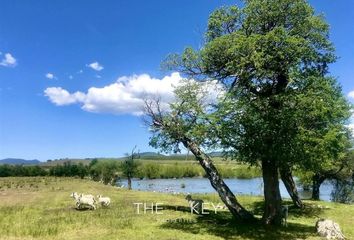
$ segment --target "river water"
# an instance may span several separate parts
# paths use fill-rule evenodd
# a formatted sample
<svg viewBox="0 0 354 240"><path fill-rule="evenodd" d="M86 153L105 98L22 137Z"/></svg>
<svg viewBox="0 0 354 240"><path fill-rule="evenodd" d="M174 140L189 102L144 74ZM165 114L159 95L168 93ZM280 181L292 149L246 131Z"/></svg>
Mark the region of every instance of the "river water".
<svg viewBox="0 0 354 240"><path fill-rule="evenodd" d="M132 179L132 188L136 190L147 191L163 192L172 193L217 193L212 187L208 179L206 178L182 178L180 179L142 179L144 180L136 179ZM263 183L262 178L242 179L232 178L234 179L224 179L225 182L234 193L236 195L248 195L263 196ZM322 184L320 190L320 199L326 201L331 201L331 192L333 188L332 184L328 181ZM300 194L303 199L307 199L311 197L311 191L304 191L302 188L298 188ZM290 198L285 187L281 181L280 184L280 188L281 194L283 198ZM120 183L127 187L127 181L123 179Z"/></svg>

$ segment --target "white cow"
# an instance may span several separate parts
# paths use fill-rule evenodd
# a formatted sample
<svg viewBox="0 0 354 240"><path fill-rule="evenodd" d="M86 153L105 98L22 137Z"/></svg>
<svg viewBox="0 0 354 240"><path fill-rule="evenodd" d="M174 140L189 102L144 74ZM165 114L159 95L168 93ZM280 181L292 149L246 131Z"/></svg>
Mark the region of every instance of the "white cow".
<svg viewBox="0 0 354 240"><path fill-rule="evenodd" d="M79 209L81 209L81 207L86 205L87 206L94 210L96 209L95 202L96 204L96 201L93 196L94 195L87 194L89 195L84 194L80 194L80 196L77 192L73 192L70 196L74 198L76 201L76 207Z"/></svg>

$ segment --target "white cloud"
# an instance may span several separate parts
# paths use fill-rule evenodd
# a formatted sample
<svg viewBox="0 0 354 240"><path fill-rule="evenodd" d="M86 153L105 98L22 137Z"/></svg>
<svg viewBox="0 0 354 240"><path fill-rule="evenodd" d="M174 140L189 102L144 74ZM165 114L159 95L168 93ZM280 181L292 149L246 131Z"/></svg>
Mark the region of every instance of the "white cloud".
<svg viewBox="0 0 354 240"><path fill-rule="evenodd" d="M352 110L351 112L352 114L350 118L349 119L349 124L347 126L351 132L351 133L354 138L354 113Z"/></svg>
<svg viewBox="0 0 354 240"><path fill-rule="evenodd" d="M48 74L45 74L45 77L49 79L54 79L55 78L54 74L50 73L46 73Z"/></svg>
<svg viewBox="0 0 354 240"><path fill-rule="evenodd" d="M89 67L96 71L100 71L104 69L104 67L97 62L93 62L93 63L87 65L87 67Z"/></svg>
<svg viewBox="0 0 354 240"><path fill-rule="evenodd" d="M1 60L0 65L6 67L15 67L17 64L17 60L9 53L7 53L3 56L5 57Z"/></svg>
<svg viewBox="0 0 354 240"><path fill-rule="evenodd" d="M174 100L174 88L180 84L182 79L179 73L173 73L169 76L166 76L161 79L153 78L147 74L119 77L116 82L100 88L92 87L88 89L87 93L80 92L70 93L66 90L59 87L46 88L45 95L50 98L48 99L57 105L65 105L77 103L80 104L82 109L89 112L100 113L126 114L141 115L144 103L144 99L159 96L162 106Z"/></svg>
<svg viewBox="0 0 354 240"><path fill-rule="evenodd" d="M347 96L350 98L353 98L354 100L354 90L350 92L349 92Z"/></svg>
<svg viewBox="0 0 354 240"><path fill-rule="evenodd" d="M79 92L78 92L71 94L66 90L60 87L49 87L45 91L44 90L45 96L49 97L50 101L59 106L68 105L81 101L84 101L85 96L83 93Z"/></svg>
<svg viewBox="0 0 354 240"><path fill-rule="evenodd" d="M351 134L354 138L354 123L353 122L347 125L347 126L351 132Z"/></svg>

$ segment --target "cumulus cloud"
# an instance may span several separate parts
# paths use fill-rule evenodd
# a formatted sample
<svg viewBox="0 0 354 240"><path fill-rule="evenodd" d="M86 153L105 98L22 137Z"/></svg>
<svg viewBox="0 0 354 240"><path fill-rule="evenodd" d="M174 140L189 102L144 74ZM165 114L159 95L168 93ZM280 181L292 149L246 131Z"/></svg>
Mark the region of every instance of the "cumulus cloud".
<svg viewBox="0 0 354 240"><path fill-rule="evenodd" d="M78 92L71 94L66 90L60 87L50 87L46 89L45 89L44 93L50 100L50 101L59 106L68 105L82 101L84 101L85 95L84 93Z"/></svg>
<svg viewBox="0 0 354 240"><path fill-rule="evenodd" d="M349 120L348 128L351 130L353 137L354 135L354 113L352 110L352 114Z"/></svg>
<svg viewBox="0 0 354 240"><path fill-rule="evenodd" d="M55 75L54 77L54 74L50 73L46 73L48 74L45 74L45 77L49 79L54 79Z"/></svg>
<svg viewBox="0 0 354 240"><path fill-rule="evenodd" d="M100 113L126 114L141 115L144 103L144 99L159 96L161 103L166 105L174 100L174 88L182 83L182 78L179 73L174 73L161 79L153 78L147 74L119 77L116 82L100 88L94 87L89 88L86 93L80 92L70 93L66 90L59 87L53 87L45 89L45 94L49 99L52 102L57 105L80 104L82 109L89 112Z"/></svg>
<svg viewBox="0 0 354 240"><path fill-rule="evenodd" d="M89 67L96 71L100 71L104 69L104 67L96 61L96 62L91 63L86 66Z"/></svg>
<svg viewBox="0 0 354 240"><path fill-rule="evenodd" d="M354 137L354 123L353 122L347 125L347 127L348 127L350 131L352 136Z"/></svg>
<svg viewBox="0 0 354 240"><path fill-rule="evenodd" d="M347 96L350 98L354 99L354 90L350 92L349 92Z"/></svg>
<svg viewBox="0 0 354 240"><path fill-rule="evenodd" d="M17 65L17 61L10 53L6 53L0 63L0 66L9 67L15 67Z"/></svg>

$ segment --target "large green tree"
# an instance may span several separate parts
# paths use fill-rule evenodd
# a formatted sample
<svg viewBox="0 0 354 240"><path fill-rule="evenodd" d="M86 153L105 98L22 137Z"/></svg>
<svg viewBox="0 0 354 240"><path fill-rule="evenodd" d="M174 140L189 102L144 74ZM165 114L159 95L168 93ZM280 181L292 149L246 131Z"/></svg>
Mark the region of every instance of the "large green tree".
<svg viewBox="0 0 354 240"><path fill-rule="evenodd" d="M316 164L308 167L306 169L302 169L302 177L301 181L306 181L303 177L307 177L307 182L311 182L312 190L312 200L320 200L320 187L322 183L326 180L331 180L336 183L335 185L339 186L344 183L350 182L349 180L353 174L354 168L354 163L353 159L354 153L352 149L342 153L336 158L332 159L321 159L323 160L320 164ZM336 197L334 194L334 200Z"/></svg>
<svg viewBox="0 0 354 240"><path fill-rule="evenodd" d="M265 204L263 219L265 224L281 224L281 198L279 188L279 171L284 169L289 172L295 166L302 168L314 166L324 160L335 159L342 150L342 139L346 137L344 124L349 115L349 106L345 100L335 80L328 75L328 65L335 61L334 49L329 39L329 27L321 15L316 15L312 7L304 0L244 0L244 8L234 6L221 8L212 13L209 19L205 45L199 51L188 48L180 55L171 55L165 62L170 69L180 71L190 78L202 80L215 79L224 84L228 90L225 100L220 103L218 112L219 124L217 133L222 146L238 159L248 163L260 165L263 173Z"/></svg>

